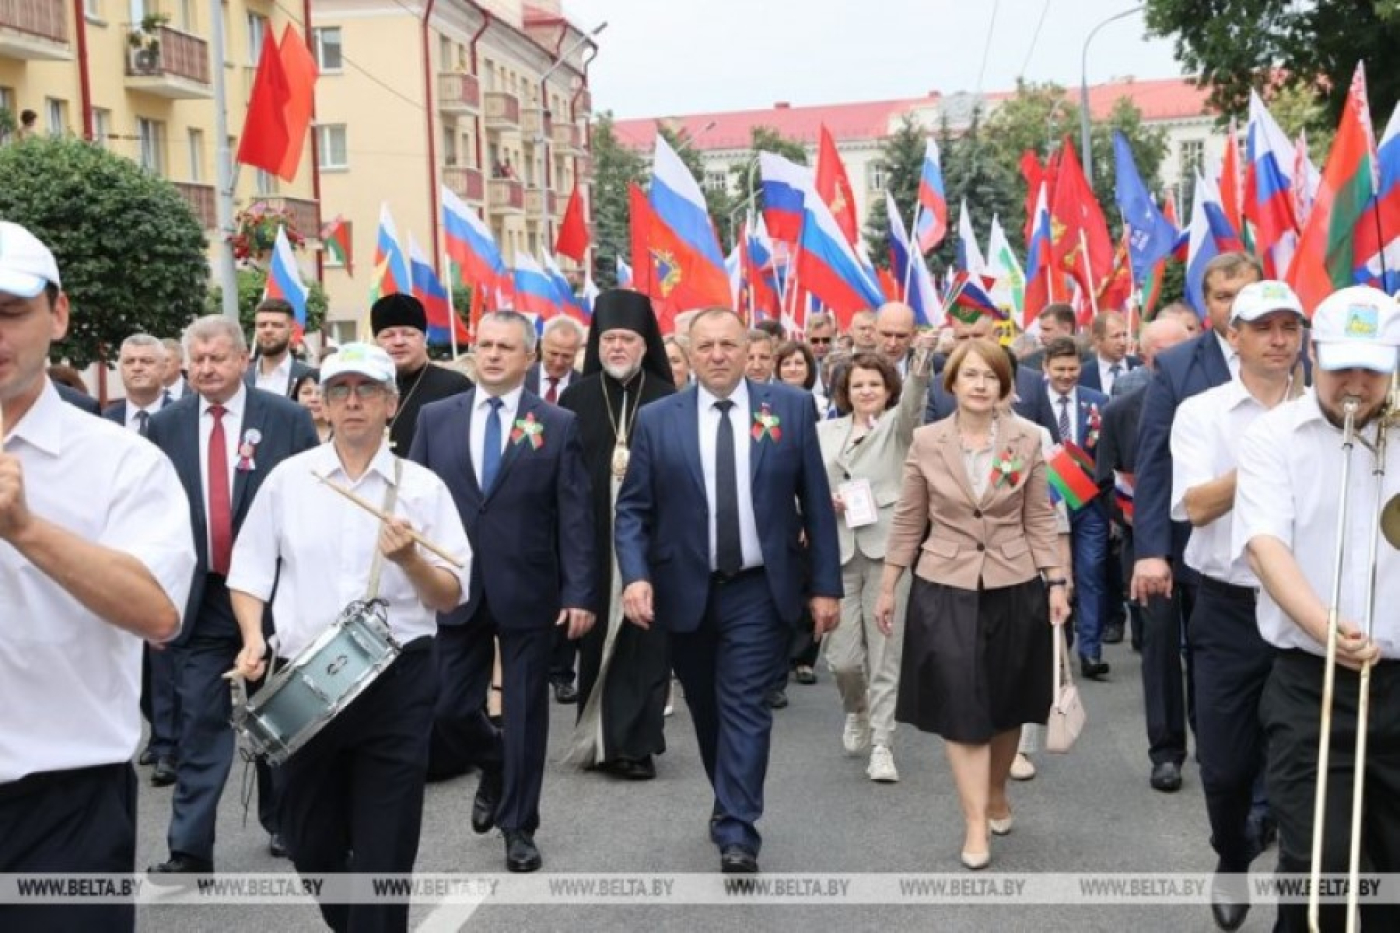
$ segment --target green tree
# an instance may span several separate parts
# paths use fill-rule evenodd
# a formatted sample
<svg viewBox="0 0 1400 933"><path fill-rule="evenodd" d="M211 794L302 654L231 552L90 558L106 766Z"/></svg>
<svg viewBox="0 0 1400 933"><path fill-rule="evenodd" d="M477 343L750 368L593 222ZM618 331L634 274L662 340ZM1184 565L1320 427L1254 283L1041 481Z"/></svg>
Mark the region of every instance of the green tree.
<svg viewBox="0 0 1400 933"><path fill-rule="evenodd" d="M253 333L256 308L261 301L266 287L267 271L256 265L247 265L237 270L238 301L240 324L248 335ZM319 283L311 282L307 303L307 323L304 330L311 332L320 330L328 307L328 297ZM217 314L222 312L222 289L217 284L209 290L205 308L206 314Z"/></svg>
<svg viewBox="0 0 1400 933"><path fill-rule="evenodd" d="M983 128L981 112L975 111L968 129L958 137L952 138L945 125L941 129L940 149L943 155L945 194L949 209L949 233L933 254L935 272L947 270L955 264L958 239L956 233L961 202L966 201L977 242L985 248L993 215L1004 218L1003 227L1020 226L1015 220L1021 215L1023 187L1014 164L999 159L996 151L989 144L990 131Z"/></svg>
<svg viewBox="0 0 1400 933"><path fill-rule="evenodd" d="M892 194L905 224L912 223L917 197L918 186L926 144L926 132L910 113L902 116L894 133L885 140L881 157L885 191ZM867 207L867 218L863 233L870 257L876 265L887 266L889 253L888 214L883 191Z"/></svg>
<svg viewBox="0 0 1400 933"><path fill-rule="evenodd" d="M740 208L747 208L751 198L755 211L762 210L761 182L758 168L759 152L766 151L780 155L795 163L802 165L807 165L807 153L803 143L784 137L775 129L764 126L755 126L751 131L750 156L733 167L731 187L739 192L732 200L731 212L724 217L715 217L725 243L732 242L736 232L730 223L741 219L738 213Z"/></svg>
<svg viewBox="0 0 1400 933"><path fill-rule="evenodd" d="M55 344L52 353L80 367L111 356L124 338L142 330L160 336L175 335L203 309L209 273L202 227L190 207L173 185L139 168L136 163L76 139L31 137L0 149L0 217L23 224L53 248L73 310L66 339Z"/></svg>
<svg viewBox="0 0 1400 933"><path fill-rule="evenodd" d="M594 244L594 279L602 289L616 285L615 260L619 255L630 262L630 242L628 196L629 184L643 182L647 176L647 166L640 155L620 143L614 130L614 119L609 111L597 116L591 134L591 150L594 166L591 209L596 231L596 240Z"/></svg>
<svg viewBox="0 0 1400 933"><path fill-rule="evenodd" d="M1177 59L1209 90L1211 103L1224 115L1246 110L1249 91L1276 83L1305 90L1325 105L1329 125L1337 124L1356 63L1366 61L1368 89L1373 118L1386 119L1400 100L1400 71L1389 64L1400 41L1400 3L1395 0L1336 0L1332 2L1298 3L1293 0L1147 0L1146 19L1150 34L1174 39Z"/></svg>

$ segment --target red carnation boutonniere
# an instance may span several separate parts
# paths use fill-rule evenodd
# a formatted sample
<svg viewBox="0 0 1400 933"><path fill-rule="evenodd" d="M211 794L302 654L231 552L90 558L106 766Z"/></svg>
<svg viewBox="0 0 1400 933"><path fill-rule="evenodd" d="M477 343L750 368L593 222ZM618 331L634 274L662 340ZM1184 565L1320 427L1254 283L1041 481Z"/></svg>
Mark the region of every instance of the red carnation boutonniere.
<svg viewBox="0 0 1400 933"><path fill-rule="evenodd" d="M1090 402L1087 430L1084 447L1095 447L1099 440L1102 423L1101 413L1098 405Z"/></svg>
<svg viewBox="0 0 1400 933"><path fill-rule="evenodd" d="M528 442L532 449L539 450L544 444L543 424L535 420L533 412L529 412L523 419L516 419L510 437L511 442L517 445Z"/></svg>
<svg viewBox="0 0 1400 933"><path fill-rule="evenodd" d="M759 411L754 413L754 421L751 431L752 439L757 442L762 440L766 436L776 443L781 440L780 418L772 413L769 403L762 403Z"/></svg>
<svg viewBox="0 0 1400 933"><path fill-rule="evenodd" d="M992 463L991 479L994 485L998 487L1010 485L1014 486L1020 482L1025 466L1023 459L1016 455L1012 447L1008 446Z"/></svg>

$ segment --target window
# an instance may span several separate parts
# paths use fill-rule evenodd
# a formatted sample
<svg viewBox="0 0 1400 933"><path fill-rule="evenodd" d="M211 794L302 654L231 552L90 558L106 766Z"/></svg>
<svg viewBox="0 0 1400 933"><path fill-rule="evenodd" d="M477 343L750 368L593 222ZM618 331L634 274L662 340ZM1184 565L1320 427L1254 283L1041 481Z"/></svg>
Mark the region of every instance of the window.
<svg viewBox="0 0 1400 933"><path fill-rule="evenodd" d="M317 126L317 141L319 160L319 168L323 170L343 170L348 168L348 156L346 127L343 123Z"/></svg>
<svg viewBox="0 0 1400 933"><path fill-rule="evenodd" d="M358 321L351 320L349 321L328 321L327 324L330 330L332 339L341 345L355 341L357 335Z"/></svg>
<svg viewBox="0 0 1400 933"><path fill-rule="evenodd" d="M340 72L343 68L342 43L340 27L327 27L313 30L314 54L319 71L323 74L329 72Z"/></svg>
<svg viewBox="0 0 1400 933"><path fill-rule="evenodd" d="M454 44L451 38L445 35L439 35L438 40L439 47L438 52L438 56L439 60L438 65L439 70L446 71L452 68L454 58L453 54L454 50Z"/></svg>
<svg viewBox="0 0 1400 933"><path fill-rule="evenodd" d="M255 193L262 196L271 195L276 195L279 191L279 183L276 177L262 169L258 169L255 173Z"/></svg>
<svg viewBox="0 0 1400 933"><path fill-rule="evenodd" d="M87 18L101 20L101 4L100 0L84 0L84 13Z"/></svg>
<svg viewBox="0 0 1400 933"><path fill-rule="evenodd" d="M179 28L186 33L195 34L197 30L197 15L196 11L197 5L196 0L179 0Z"/></svg>
<svg viewBox="0 0 1400 933"><path fill-rule="evenodd" d="M191 128L188 132L188 151L189 169L188 176L190 182L201 182L203 177L204 157L204 135L202 130Z"/></svg>
<svg viewBox="0 0 1400 933"><path fill-rule="evenodd" d="M448 166L455 166L459 165L458 158L457 135L453 126L445 125L442 130L444 164Z"/></svg>
<svg viewBox="0 0 1400 933"><path fill-rule="evenodd" d="M106 149L109 145L112 137L111 110L94 107L93 114L93 142L98 146Z"/></svg>
<svg viewBox="0 0 1400 933"><path fill-rule="evenodd" d="M17 128L19 120L19 114L16 109L14 89L6 87L0 87L0 108L10 113ZM12 134L8 132L0 131L0 144L6 143L10 141Z"/></svg>
<svg viewBox="0 0 1400 933"><path fill-rule="evenodd" d="M866 165L866 186L868 191L875 192L880 192L885 190L887 178L887 167L883 162L875 161Z"/></svg>
<svg viewBox="0 0 1400 933"><path fill-rule="evenodd" d="M137 134L139 142L139 164L146 170L158 175L164 175L164 156L163 152L164 134L164 125L159 121L137 117Z"/></svg>
<svg viewBox="0 0 1400 933"><path fill-rule="evenodd" d="M1194 191L1197 172L1203 170L1205 145L1203 140L1193 139L1180 142L1178 153L1178 173L1181 195L1181 204L1190 205L1194 197Z"/></svg>
<svg viewBox="0 0 1400 933"><path fill-rule="evenodd" d="M61 136L67 132L67 105L66 101L54 98L45 98L46 129L51 136Z"/></svg>
<svg viewBox="0 0 1400 933"><path fill-rule="evenodd" d="M245 15L248 38L248 64L256 66L259 61L268 24L266 17L250 12Z"/></svg>
<svg viewBox="0 0 1400 933"><path fill-rule="evenodd" d="M728 187L728 178L726 173L722 171L705 171L703 185L704 190L712 192L722 193L726 191Z"/></svg>

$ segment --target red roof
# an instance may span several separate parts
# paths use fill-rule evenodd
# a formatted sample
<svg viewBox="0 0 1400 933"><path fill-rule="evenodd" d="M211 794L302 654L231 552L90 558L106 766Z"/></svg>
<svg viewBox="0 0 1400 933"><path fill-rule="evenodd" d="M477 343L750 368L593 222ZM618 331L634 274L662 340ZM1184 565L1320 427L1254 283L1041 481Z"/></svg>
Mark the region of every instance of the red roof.
<svg viewBox="0 0 1400 933"><path fill-rule="evenodd" d="M614 127L620 142L638 150L651 150L658 120L692 141L689 147L699 150L745 149L750 145L752 129L761 126L772 128L785 138L816 145L820 126L824 123L838 142L881 139L888 136L897 117L909 111L929 107L941 97L936 92L922 98L794 107L783 101L765 109L618 120ZM1189 77L1152 80L1133 80L1089 86L1090 110L1094 118L1106 118L1117 100L1126 96L1134 101L1148 122L1213 115L1206 104L1207 90L1197 88ZM1012 91L986 93L988 101L999 101L1015 96ZM1075 89L1066 89L1066 95L1077 102Z"/></svg>

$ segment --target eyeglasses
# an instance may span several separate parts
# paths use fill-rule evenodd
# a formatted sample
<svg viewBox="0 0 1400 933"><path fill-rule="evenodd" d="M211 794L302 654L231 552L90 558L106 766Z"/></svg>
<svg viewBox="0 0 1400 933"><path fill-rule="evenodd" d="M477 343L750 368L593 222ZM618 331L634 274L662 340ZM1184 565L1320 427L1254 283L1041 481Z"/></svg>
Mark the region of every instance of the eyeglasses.
<svg viewBox="0 0 1400 933"><path fill-rule="evenodd" d="M356 397L362 400L370 400L382 396L386 391L386 387L382 384L371 382L363 382L352 385L340 384L322 388L322 393L325 399L332 401L341 402L347 400L353 391Z"/></svg>
<svg viewBox="0 0 1400 933"><path fill-rule="evenodd" d="M819 345L828 345L833 342L833 338L828 336L829 337L808 337L808 344Z"/></svg>

